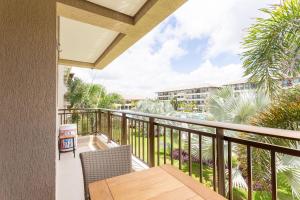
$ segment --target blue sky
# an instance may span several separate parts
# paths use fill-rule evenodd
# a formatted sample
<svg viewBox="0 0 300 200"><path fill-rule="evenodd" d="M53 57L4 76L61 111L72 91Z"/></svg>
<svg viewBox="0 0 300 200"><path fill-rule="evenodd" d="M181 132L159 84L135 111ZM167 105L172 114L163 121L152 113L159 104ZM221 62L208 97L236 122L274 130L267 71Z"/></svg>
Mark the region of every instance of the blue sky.
<svg viewBox="0 0 300 200"><path fill-rule="evenodd" d="M172 69L173 69L178 72L185 73L191 72L196 69L202 63L204 58L204 54L208 44L208 38L199 38L195 39L187 39L180 45L183 50L184 48L185 53L183 56L174 58L171 62Z"/></svg>
<svg viewBox="0 0 300 200"><path fill-rule="evenodd" d="M243 78L243 70L239 55L242 51L241 46L241 42L246 33L248 27L255 22L255 17L264 17L258 9L279 3L279 0L228 0L224 1L216 0L188 0L185 4L114 61L103 70L92 70L73 68L73 72L79 77L88 82L98 83L104 85L108 91L121 93L125 98L145 98L154 97L156 91L186 86L192 86L209 83L218 85L238 80Z"/></svg>

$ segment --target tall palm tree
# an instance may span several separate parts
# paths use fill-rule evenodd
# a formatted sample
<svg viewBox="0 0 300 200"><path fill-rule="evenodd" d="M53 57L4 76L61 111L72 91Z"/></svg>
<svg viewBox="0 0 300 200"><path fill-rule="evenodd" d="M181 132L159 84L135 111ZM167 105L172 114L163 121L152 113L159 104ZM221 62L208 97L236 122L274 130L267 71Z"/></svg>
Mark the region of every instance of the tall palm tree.
<svg viewBox="0 0 300 200"><path fill-rule="evenodd" d="M261 11L269 16L268 18L257 18L256 23L249 28L247 36L244 38L243 47L244 51L242 54L243 65L246 70L245 75L250 75L250 80L257 83L260 89L264 89L267 94L274 95L280 89L279 80L285 78L291 78L299 75L300 71L300 0L286 0L280 5L274 5L270 8L261 9Z"/></svg>
<svg viewBox="0 0 300 200"><path fill-rule="evenodd" d="M224 88L209 97L207 104L209 113L208 115L209 119L221 121L256 125L268 127L281 128L287 128L295 130L299 130L298 123L299 125L300 101L300 88L296 88L286 91L271 102L268 97L261 92L256 93L246 93L236 96L231 88ZM277 155L277 160L276 164L278 181L278 199L287 199L291 198L300 199L300 162L299 158L285 155ZM268 191L270 182L270 153L266 151L254 148L252 153L253 159L253 177L255 177L254 184L260 185L261 190ZM245 159L246 151L244 147L233 144L232 155L238 163L233 166L233 182L235 187L247 189L245 178L247 174L243 171L246 169ZM253 135L239 134L240 137L251 140L288 147L295 149L300 148L299 143L281 139L271 139L268 137ZM203 151L204 159L211 159L212 151L211 141L206 138L203 142ZM197 157L198 153L197 146L198 142L197 138L193 138L192 142L193 146L192 151L193 155ZM259 194L264 195L263 199L270 199L269 193ZM225 134L238 134L229 131ZM225 150L227 150L226 144L225 142ZM237 194L238 190L233 191Z"/></svg>

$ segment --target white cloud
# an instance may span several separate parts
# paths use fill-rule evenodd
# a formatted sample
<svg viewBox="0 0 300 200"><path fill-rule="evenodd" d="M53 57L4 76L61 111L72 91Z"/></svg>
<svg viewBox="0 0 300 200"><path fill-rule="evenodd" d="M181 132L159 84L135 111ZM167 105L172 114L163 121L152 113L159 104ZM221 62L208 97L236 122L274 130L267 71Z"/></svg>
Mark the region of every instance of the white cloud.
<svg viewBox="0 0 300 200"><path fill-rule="evenodd" d="M126 97L153 97L155 91L165 88L173 88L179 86L204 83L208 83L221 84L242 78L243 70L240 64L229 64L225 66L221 66L213 65L211 60L221 53L235 54L240 52L240 42L245 30L253 20L256 17L260 15L258 9L267 5L279 2L272 0L228 0L224 1L214 0L189 0L187 3L164 22L156 28L103 70L90 70L75 68L73 70L77 76L87 81L101 84L105 86L108 91L118 92L122 94ZM171 68L171 60L179 58L187 53L181 46L188 39L200 39L204 37L208 39L208 45L206 49L204 62L190 73L180 73ZM175 20L176 24L167 22L171 20Z"/></svg>
<svg viewBox="0 0 300 200"><path fill-rule="evenodd" d="M246 29L250 24L254 22L254 18L263 16L261 12L258 11L258 9L277 3L278 4L280 0L224 0L226 1L212 0L208 1L202 0L190 0L184 5L174 15L178 22L178 24L176 32L182 35L191 38L200 38L205 36L209 38L209 46L206 53L208 58L212 58L221 53L227 52L236 53L240 53L240 43L242 38L245 34Z"/></svg>
<svg viewBox="0 0 300 200"><path fill-rule="evenodd" d="M122 60L121 63L127 63L124 70L120 70L117 63L108 68L106 68L102 71L96 70L88 70L76 68L73 69L77 76L89 82L98 83L106 86L107 90L121 93L128 98L154 97L154 93L160 90L185 86L199 85L201 83L209 83L218 85L233 81L241 77L244 72L239 64L232 64L221 67L213 65L209 60L205 62L195 70L187 74L179 73L174 71L166 65L167 67L156 65L152 66L153 62L145 64L142 59L139 60L142 64L128 64L131 62ZM143 65L143 69L141 69L141 65ZM126 56L129 60L131 58ZM156 62L159 63L160 59ZM133 54L132 57L136 57Z"/></svg>

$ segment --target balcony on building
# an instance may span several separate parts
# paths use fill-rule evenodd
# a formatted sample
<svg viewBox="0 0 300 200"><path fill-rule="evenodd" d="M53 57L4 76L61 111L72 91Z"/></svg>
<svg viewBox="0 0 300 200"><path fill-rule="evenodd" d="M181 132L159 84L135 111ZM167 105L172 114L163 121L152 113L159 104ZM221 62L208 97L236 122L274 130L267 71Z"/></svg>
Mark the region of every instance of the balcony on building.
<svg viewBox="0 0 300 200"><path fill-rule="evenodd" d="M299 141L300 136L293 131L207 121L184 119L127 111L100 109L65 109L63 81L64 77L62 66L75 66L90 69L102 69L106 67L136 42L186 2L186 0L125 0L121 1L91 0L31 0L19 1L3 0L1 4L1 48L0 90L1 94L0 108L1 112L0 128L1 132L0 149L0 200L38 199L79 200L84 199L83 175L78 153L112 148L122 145L131 145L133 171L140 171L166 164L173 165L191 177L196 169L198 175L192 177L216 193L230 200L233 196L233 177L231 150L236 144L244 145L248 149L244 152L248 169L248 176L251 177L251 152L252 148L261 148L270 154L271 161L270 188L272 199L276 199L277 190L276 183L276 155L283 154L300 157L300 150L240 138L233 134L239 132L277 139ZM78 134L75 158L72 153L63 154L58 159L58 128L64 124L75 124ZM209 177L203 177L203 155L202 143L206 139L211 145L211 161L205 164L211 172ZM252 180L248 178L248 197L252 196ZM167 100L169 93L163 92L160 98ZM196 150L198 157L193 157L191 152ZM197 144L190 138L196 138ZM173 153L177 149L177 154Z"/></svg>

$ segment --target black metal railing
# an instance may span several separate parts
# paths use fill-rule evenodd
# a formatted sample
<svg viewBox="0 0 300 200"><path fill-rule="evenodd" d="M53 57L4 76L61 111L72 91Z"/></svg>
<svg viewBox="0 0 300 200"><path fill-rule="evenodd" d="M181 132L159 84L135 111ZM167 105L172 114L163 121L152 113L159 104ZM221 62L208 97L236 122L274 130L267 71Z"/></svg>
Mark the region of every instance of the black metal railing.
<svg viewBox="0 0 300 200"><path fill-rule="evenodd" d="M243 134L253 135L259 137L292 141L296 143L300 142L300 132L279 129L258 127L253 126L218 122L170 117L166 116L115 110L103 109L59 109L59 115L61 124L70 123L77 123L78 134L103 134L107 136L109 141L113 141L121 145L129 144L132 148L132 154L151 167L169 163L176 166L187 173L213 189L229 199L233 199L232 166L232 148L237 146L241 147L241 153L245 152L247 191L248 199L253 199L252 153L253 149L260 149L268 152L270 160L270 186L271 199L277 199L277 189L276 158L279 154L283 154L293 156L300 158L300 150L265 142L261 142L249 139L248 137L239 137ZM210 177L204 176L204 170L209 171ZM208 151L211 155L205 155Z"/></svg>

